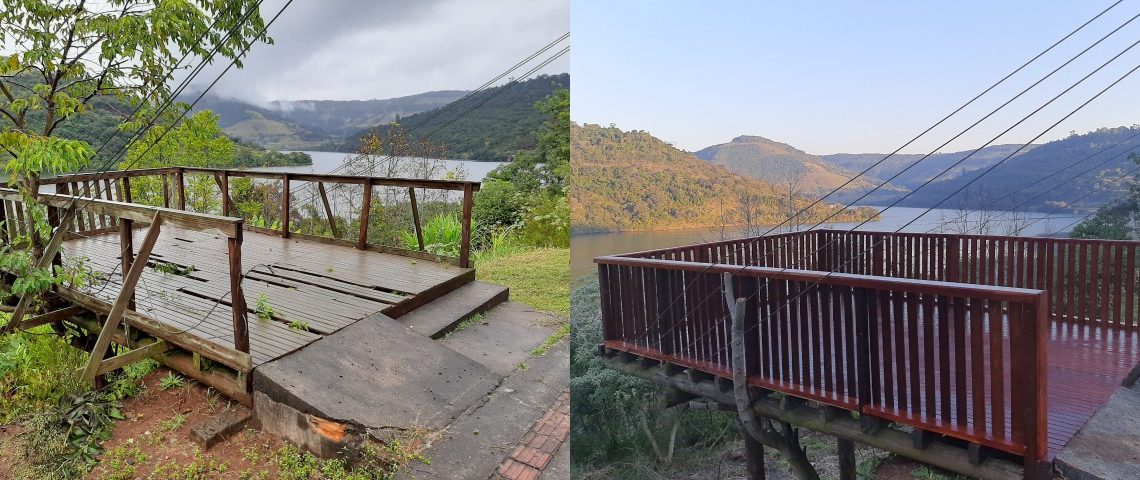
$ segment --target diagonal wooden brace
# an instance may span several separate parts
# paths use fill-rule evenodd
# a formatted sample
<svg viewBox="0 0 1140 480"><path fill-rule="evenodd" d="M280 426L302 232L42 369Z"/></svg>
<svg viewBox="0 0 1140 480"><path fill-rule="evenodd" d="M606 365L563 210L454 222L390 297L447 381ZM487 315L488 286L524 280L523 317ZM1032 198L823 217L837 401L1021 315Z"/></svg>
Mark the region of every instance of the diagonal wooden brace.
<svg viewBox="0 0 1140 480"><path fill-rule="evenodd" d="M98 375L103 360L111 342L114 331L119 327L135 288L149 260L150 255L157 240L163 219L161 213L157 213L152 220L146 236L141 246L137 256L123 280L121 290L107 317L91 354L90 359L82 375L82 381L92 383Z"/></svg>
<svg viewBox="0 0 1140 480"><path fill-rule="evenodd" d="M35 268L40 269L48 268L52 260L60 250L64 238L69 230L65 225L70 225L69 221L56 228L46 247L43 255L35 262ZM19 324L30 305L33 295L23 295L18 302L16 307L11 317L10 324L14 326Z"/></svg>

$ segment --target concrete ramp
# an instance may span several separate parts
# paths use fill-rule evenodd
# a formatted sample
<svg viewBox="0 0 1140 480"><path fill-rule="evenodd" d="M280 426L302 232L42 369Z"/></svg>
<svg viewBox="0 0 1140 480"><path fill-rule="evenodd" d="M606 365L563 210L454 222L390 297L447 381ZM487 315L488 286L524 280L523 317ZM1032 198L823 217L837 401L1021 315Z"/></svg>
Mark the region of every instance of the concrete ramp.
<svg viewBox="0 0 1140 480"><path fill-rule="evenodd" d="M376 435L387 429L400 430L419 428L440 429L448 425L467 409L479 403L498 386L501 378L486 367L380 313L348 326L313 343L302 350L260 366L253 373L252 381L258 417L269 431L294 428L287 423L298 423L305 418L314 417L365 430ZM267 399L276 412L257 405L259 398L264 404Z"/></svg>

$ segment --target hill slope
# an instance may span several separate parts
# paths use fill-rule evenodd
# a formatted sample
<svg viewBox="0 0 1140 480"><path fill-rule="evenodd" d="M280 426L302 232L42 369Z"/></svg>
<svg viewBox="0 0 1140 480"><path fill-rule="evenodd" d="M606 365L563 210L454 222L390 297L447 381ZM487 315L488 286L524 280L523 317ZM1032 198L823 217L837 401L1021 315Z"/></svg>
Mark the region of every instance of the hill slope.
<svg viewBox="0 0 1140 480"><path fill-rule="evenodd" d="M922 159L922 161L892 180L893 184L910 190L918 186L972 153L971 151L932 154L924 160L922 154L897 154L890 157L880 165L870 170L867 175L879 181L887 179ZM984 148L971 156L960 165L951 169L940 178L944 179L951 178L972 170L988 167L1015 151L1021 145L993 145ZM858 173L883 159L888 154L880 153L854 154L841 153L820 156L823 160L852 172ZM1033 144L1022 151L1019 155L1031 150L1037 146Z"/></svg>
<svg viewBox="0 0 1140 480"><path fill-rule="evenodd" d="M707 147L694 153L698 158L727 168L731 171L767 182L780 183L802 175L802 186L806 191L816 193L826 193L843 184L856 175L855 174L824 160L819 156L806 153L789 145L758 136L740 136L727 143ZM866 178L860 178L845 188L852 189L869 189L874 185Z"/></svg>
<svg viewBox="0 0 1140 480"><path fill-rule="evenodd" d="M980 179L942 204L942 208L968 208L1013 209L1024 203L1020 210L1045 212L1086 209L1097 206L1120 196L1128 188L1129 180L1108 183L1137 166L1127 156L1127 152L1140 151L1140 137L1127 139L1140 133L1140 127L1100 128L1082 135L1075 135L1038 146L1029 152L1014 156L985 175L983 170L974 170L950 179L937 181L919 190L903 202L902 206L925 207L933 206L972 180ZM998 199L1038 181L1063 168L1062 172L1004 200ZM1104 185L1110 186L1079 201L1076 200ZM1106 148L1123 141L1118 147ZM1079 175L1090 168L1090 173Z"/></svg>
<svg viewBox="0 0 1140 480"><path fill-rule="evenodd" d="M487 89L461 101L434 119L428 120L438 110L431 110L402 118L400 122L410 140L417 140L430 133L429 143L446 146L448 158L494 161L505 161L519 150L533 148L535 140L533 134L548 117L534 108L535 103L544 99L559 88L570 88L570 74L549 75L544 75L521 82L509 88L502 86ZM359 138L368 134L370 129L364 129L351 136L340 150L353 152L359 144ZM385 123L373 126L384 135L388 127ZM462 112L477 106L470 113L459 117ZM443 125L458 117L459 119L448 125Z"/></svg>
<svg viewBox="0 0 1140 480"><path fill-rule="evenodd" d="M401 117L440 107L460 98L468 92L450 90L429 92L409 96L387 99L341 101L325 100L275 101L265 106L259 106L240 100L207 95L196 105L195 110L210 109L221 117L220 123L227 135L275 148L287 148L296 149L324 147L328 144L340 145L351 134L374 125L394 121Z"/></svg>
<svg viewBox="0 0 1140 480"><path fill-rule="evenodd" d="M679 150L643 131L623 131L614 127L571 124L571 165L573 181L570 188L571 222L575 231L600 231L643 230L707 227L734 222L742 192L758 197L760 223L772 224L778 221L776 191L772 184L734 173L722 166L710 165L690 154Z"/></svg>

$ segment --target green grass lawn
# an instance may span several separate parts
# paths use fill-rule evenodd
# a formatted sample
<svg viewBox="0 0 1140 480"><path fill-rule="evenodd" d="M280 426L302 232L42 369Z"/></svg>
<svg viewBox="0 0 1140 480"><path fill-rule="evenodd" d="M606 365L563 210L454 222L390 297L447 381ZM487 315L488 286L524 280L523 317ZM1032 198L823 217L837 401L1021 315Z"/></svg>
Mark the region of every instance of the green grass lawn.
<svg viewBox="0 0 1140 480"><path fill-rule="evenodd" d="M553 313L563 317L569 317L569 248L536 248L478 260L476 264L477 276L479 280L506 286L510 289L511 299L543 311Z"/></svg>

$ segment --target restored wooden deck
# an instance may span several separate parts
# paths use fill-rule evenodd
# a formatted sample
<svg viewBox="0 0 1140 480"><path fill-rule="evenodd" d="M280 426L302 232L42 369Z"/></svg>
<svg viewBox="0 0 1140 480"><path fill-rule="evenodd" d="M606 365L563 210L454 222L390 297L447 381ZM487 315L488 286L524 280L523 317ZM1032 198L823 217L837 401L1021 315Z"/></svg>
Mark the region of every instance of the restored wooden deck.
<svg viewBox="0 0 1140 480"><path fill-rule="evenodd" d="M250 352L254 367L289 353L378 311L396 316L473 278L474 270L422 259L246 231L244 235L245 279L242 283L249 312ZM137 313L228 350L234 346L226 240L223 236L168 226L160 237L136 291ZM64 259L86 257L91 267L111 280L79 291L108 306L114 302L122 285L118 233L98 234L85 233L64 243ZM255 312L260 298L272 308L272 320L261 319ZM162 263L184 270L187 274L166 273L155 267ZM140 243L146 228L134 229L135 241ZM308 331L288 326L307 326ZM198 352L209 358L209 351Z"/></svg>
<svg viewBox="0 0 1140 480"><path fill-rule="evenodd" d="M808 231L597 258L605 347L678 366L724 378L732 378L730 318L742 322L743 364L752 386L859 413L868 433L886 421L911 427L922 444L941 434L969 447L971 462L983 462L985 448L1021 458L1024 478L1049 478L1049 463L1140 364L1140 316L1136 286L1140 280L1140 242L871 232ZM901 447L895 453L918 455ZM956 469L954 461L939 466Z"/></svg>

